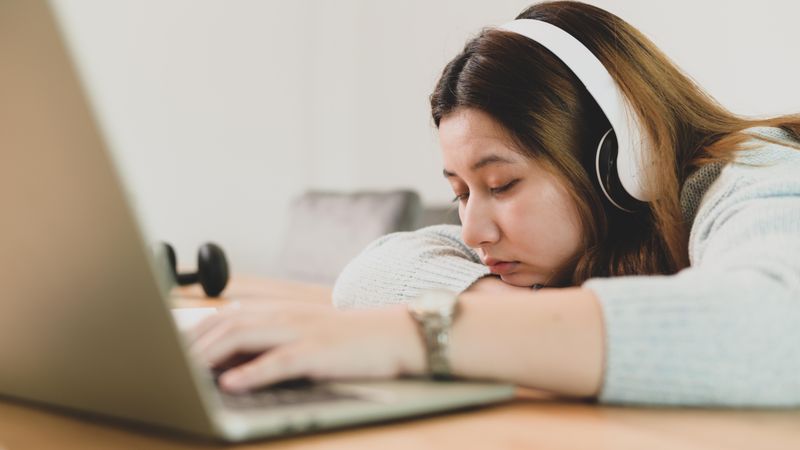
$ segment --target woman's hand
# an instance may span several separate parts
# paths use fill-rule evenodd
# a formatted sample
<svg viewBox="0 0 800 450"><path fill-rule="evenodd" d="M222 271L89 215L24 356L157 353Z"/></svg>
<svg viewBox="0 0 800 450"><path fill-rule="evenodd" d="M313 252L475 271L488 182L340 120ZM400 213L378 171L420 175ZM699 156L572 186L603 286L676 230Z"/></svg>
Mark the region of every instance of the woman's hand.
<svg viewBox="0 0 800 450"><path fill-rule="evenodd" d="M471 285L465 292L495 293L496 294L511 293L515 292L522 293L531 293L531 288L527 287L521 287L509 284L503 281L497 276L492 275L490 276L486 276L481 278Z"/></svg>
<svg viewBox="0 0 800 450"><path fill-rule="evenodd" d="M272 302L264 304L225 308L197 325L188 335L192 355L210 368L219 366L237 355L258 354L254 359L223 372L219 380L221 388L230 391L243 391L298 377L307 377L313 379L386 378L423 373L425 364L424 347L413 320L403 307L341 312L327 305L298 304L289 302Z"/></svg>

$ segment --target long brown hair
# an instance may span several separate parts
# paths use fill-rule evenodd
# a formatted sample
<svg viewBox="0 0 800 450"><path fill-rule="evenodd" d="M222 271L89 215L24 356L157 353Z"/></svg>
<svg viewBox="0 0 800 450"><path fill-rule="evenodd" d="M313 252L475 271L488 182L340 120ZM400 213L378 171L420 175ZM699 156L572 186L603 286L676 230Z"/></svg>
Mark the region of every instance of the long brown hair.
<svg viewBox="0 0 800 450"><path fill-rule="evenodd" d="M618 211L601 194L593 173L594 151L601 136L611 126L588 91L564 64L541 45L523 36L494 29L486 29L467 43L462 52L447 64L430 98L434 123L438 128L441 118L459 108L477 108L489 114L508 131L516 148L561 178L569 188L584 228L584 252L553 275L578 285L590 277L638 274L672 274L688 266L688 232L690 227L681 211L680 190L685 180L693 171L706 164L731 161L750 137L741 131L754 126L780 127L796 139L800 139L800 115L761 119L739 117L725 109L701 89L645 36L620 18L600 8L574 1L556 1L534 4L516 18L546 21L563 29L578 39L598 57L630 100L653 144L655 168L648 181L658 198L643 211L633 214Z"/></svg>

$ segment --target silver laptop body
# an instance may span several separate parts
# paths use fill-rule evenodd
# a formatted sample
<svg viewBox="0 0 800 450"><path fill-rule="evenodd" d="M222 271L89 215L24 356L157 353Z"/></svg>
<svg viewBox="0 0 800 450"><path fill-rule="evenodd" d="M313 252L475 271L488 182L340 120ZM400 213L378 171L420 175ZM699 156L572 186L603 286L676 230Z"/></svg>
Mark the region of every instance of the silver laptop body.
<svg viewBox="0 0 800 450"><path fill-rule="evenodd" d="M486 383L439 383L409 380L379 382L323 384L327 399L272 407L232 408L216 389L210 374L195 367L186 355L181 336L171 316L168 301L169 285L156 265L88 106L48 4L39 0L0 0L0 226L0 365L0 396L149 424L190 433L233 441L330 428L500 401L514 395L512 386Z"/></svg>

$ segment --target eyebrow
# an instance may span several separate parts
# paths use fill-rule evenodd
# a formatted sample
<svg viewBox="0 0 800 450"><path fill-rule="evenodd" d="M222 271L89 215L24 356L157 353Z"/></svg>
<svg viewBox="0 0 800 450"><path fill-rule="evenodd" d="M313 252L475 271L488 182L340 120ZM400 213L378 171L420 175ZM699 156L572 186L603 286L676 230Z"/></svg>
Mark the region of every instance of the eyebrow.
<svg viewBox="0 0 800 450"><path fill-rule="evenodd" d="M488 165L493 164L513 164L515 161L496 155L487 155L475 163L471 167L471 171L476 171ZM443 169L443 175L445 178L456 177L456 173Z"/></svg>

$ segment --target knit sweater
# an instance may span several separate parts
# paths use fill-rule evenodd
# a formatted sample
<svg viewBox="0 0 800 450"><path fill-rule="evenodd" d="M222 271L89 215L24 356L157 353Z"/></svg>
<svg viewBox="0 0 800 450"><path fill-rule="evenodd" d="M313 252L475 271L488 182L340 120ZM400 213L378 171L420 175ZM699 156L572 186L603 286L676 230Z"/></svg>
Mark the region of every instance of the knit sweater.
<svg viewBox="0 0 800 450"><path fill-rule="evenodd" d="M599 298L606 337L604 378L598 401L608 403L661 405L800 406L800 150L752 138L753 148L740 152L732 163L707 165L693 173L683 185L680 199L685 218L692 223L688 246L690 266L673 275L592 278L581 284ZM334 286L333 301L338 308L360 308L407 302L426 289L439 287L461 292L490 272L474 251L461 241L459 226L441 225L382 237L370 245L343 270ZM750 132L788 141L791 137L780 129L759 127L746 130Z"/></svg>

